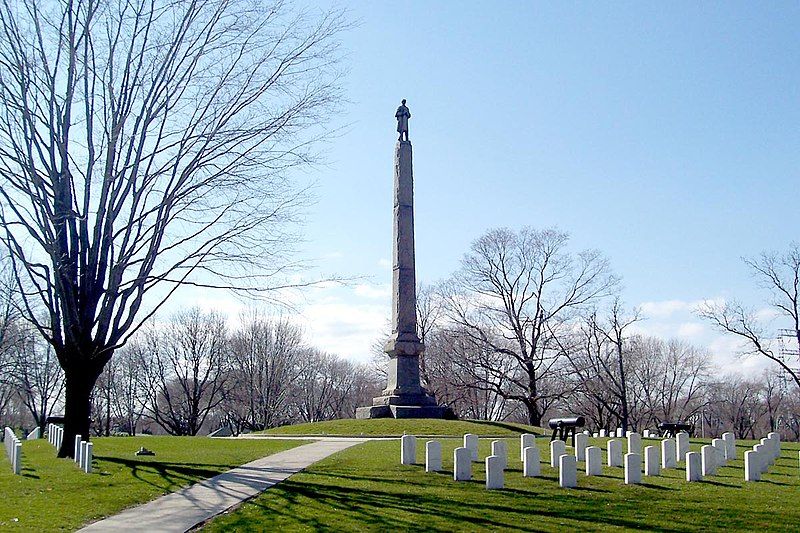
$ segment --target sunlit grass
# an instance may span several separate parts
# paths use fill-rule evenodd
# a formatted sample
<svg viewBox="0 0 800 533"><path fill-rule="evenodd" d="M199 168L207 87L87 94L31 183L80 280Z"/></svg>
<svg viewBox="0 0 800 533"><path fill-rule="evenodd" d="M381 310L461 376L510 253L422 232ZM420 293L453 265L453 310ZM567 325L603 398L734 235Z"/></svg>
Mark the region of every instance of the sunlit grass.
<svg viewBox="0 0 800 533"><path fill-rule="evenodd" d="M94 439L93 474L84 474L72 460L56 458L54 448L44 439L23 442L22 476L12 475L5 453L0 460L0 530L40 531L73 530L89 522L113 514L133 505L145 502L261 457L300 445L303 441L232 440L201 437L120 437ZM134 452L142 446L154 451L156 456L135 456Z"/></svg>
<svg viewBox="0 0 800 533"><path fill-rule="evenodd" d="M720 469L718 475L696 483L686 483L683 463L659 477L644 477L643 485L624 486L622 468L604 468L602 476L585 477L581 472L584 464L579 462L578 488L560 489L556 470L549 467L549 439L538 439L542 462L542 477L522 478L518 438L508 439L509 465L505 490L485 491L483 462L473 463L473 482L452 481L452 451L461 442L456 439L443 440L444 472L432 474L424 473L424 438L418 441L417 466L399 465L399 441L369 442L331 456L273 488L237 509L208 523L207 531L404 531L408 530L449 531L515 530L532 531L588 531L626 529L685 531L728 529L738 531L796 531L800 522L800 469L798 465L799 444L785 444L782 456L760 483L744 483L742 453L754 443L739 443L739 459ZM480 440L481 458L489 453L490 439ZM605 447L606 439L589 439L591 444ZM693 452L708 441L692 440ZM644 439L644 445L656 445L658 441Z"/></svg>

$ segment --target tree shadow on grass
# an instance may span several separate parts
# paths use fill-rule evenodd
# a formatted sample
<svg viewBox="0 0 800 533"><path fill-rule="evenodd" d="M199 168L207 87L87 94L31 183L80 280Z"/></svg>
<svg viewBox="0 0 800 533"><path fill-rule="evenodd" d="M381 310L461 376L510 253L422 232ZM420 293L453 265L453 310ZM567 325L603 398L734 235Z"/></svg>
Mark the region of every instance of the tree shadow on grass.
<svg viewBox="0 0 800 533"><path fill-rule="evenodd" d="M596 501L590 501L571 491L565 491L561 494L548 494L547 506L532 506L531 492L514 489L497 490L476 501L474 493L468 501L457 500L442 494L397 492L390 488L347 487L345 483L332 485L309 482L295 482L290 479L281 484L279 492L267 493L267 497L254 500L250 503L266 516L281 515L281 522L288 525L294 524L321 530L330 529L333 524L327 520L352 520L372 530L418 530L422 527L432 531L449 531L459 526L477 530L493 528L500 528L524 531L541 531L544 526L536 521L537 515L583 523L594 529L607 525L635 528L644 526L638 519L610 515L602 516L596 512ZM516 496L505 504L497 500L508 496ZM514 505L518 502L528 502L528 505ZM677 528L664 531L681 531Z"/></svg>
<svg viewBox="0 0 800 533"><path fill-rule="evenodd" d="M190 463L179 463L161 462L149 460L147 461L114 457L95 456L98 460L119 465L129 469L132 476L138 480L158 488L166 492L172 491L191 484L217 475L233 467L229 465L214 465ZM161 482L152 478L153 473L157 475Z"/></svg>

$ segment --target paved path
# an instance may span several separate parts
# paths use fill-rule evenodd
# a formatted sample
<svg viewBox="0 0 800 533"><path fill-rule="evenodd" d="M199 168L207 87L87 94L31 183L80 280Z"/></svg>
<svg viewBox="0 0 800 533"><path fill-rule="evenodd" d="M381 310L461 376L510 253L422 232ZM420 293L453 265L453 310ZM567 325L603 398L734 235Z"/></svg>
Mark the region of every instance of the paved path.
<svg viewBox="0 0 800 533"><path fill-rule="evenodd" d="M330 440L326 439L297 447L256 460L204 481L94 523L80 530L84 532L136 531L157 532L184 532L201 523L254 496L312 464L332 454L363 442L368 439Z"/></svg>

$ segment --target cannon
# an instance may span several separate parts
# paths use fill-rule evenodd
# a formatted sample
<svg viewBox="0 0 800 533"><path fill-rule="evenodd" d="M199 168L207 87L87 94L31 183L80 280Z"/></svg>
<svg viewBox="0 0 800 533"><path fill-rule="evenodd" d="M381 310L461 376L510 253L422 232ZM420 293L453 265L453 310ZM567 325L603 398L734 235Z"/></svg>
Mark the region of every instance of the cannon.
<svg viewBox="0 0 800 533"><path fill-rule="evenodd" d="M572 446L574 446L575 434L577 428L584 427L585 423L585 418L582 416L573 416L575 417L554 418L549 420L548 425L553 431L551 442L557 438L565 442L571 434Z"/></svg>
<svg viewBox="0 0 800 533"><path fill-rule="evenodd" d="M675 437L678 432L685 431L691 436L693 436L694 429L694 425L680 422L660 422L658 425L658 429L662 432L662 436L668 438Z"/></svg>

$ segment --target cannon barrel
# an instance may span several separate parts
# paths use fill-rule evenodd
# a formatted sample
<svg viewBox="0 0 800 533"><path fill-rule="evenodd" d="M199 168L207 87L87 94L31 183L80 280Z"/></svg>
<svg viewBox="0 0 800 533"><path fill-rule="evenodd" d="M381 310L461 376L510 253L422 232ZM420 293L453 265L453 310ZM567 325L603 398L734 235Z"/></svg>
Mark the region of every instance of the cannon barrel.
<svg viewBox="0 0 800 533"><path fill-rule="evenodd" d="M561 427L583 427L585 424L585 418L582 416L577 416L575 417L554 418L549 420L548 424L551 429L555 429Z"/></svg>

